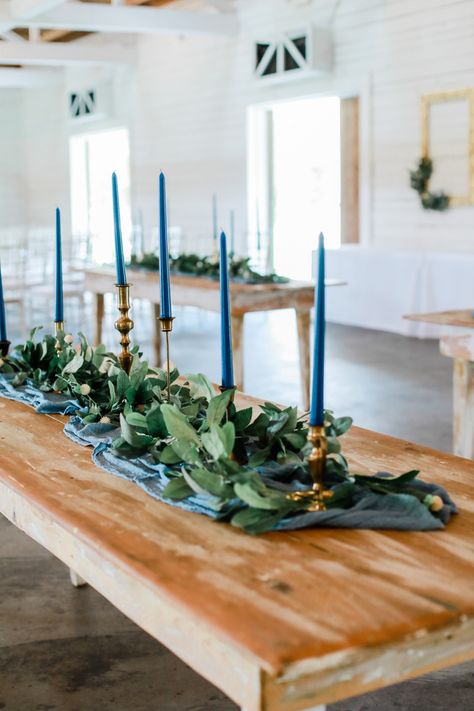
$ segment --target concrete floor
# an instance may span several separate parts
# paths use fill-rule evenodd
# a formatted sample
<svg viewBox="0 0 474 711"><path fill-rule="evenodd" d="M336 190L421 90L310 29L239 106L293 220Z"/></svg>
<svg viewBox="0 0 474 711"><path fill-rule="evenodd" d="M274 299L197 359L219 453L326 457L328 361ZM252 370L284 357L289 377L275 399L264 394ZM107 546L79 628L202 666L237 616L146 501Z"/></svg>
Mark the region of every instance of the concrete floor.
<svg viewBox="0 0 474 711"><path fill-rule="evenodd" d="M64 566L4 520L0 518L0 708L9 711L84 711L88 709L106 711L235 711L236 706L128 620L90 588L73 589ZM331 326L328 330L327 402L339 414L352 414L357 424L450 451L451 421L451 364L439 355L436 343L357 329ZM247 351L247 392L282 402L299 402L296 351L292 315L286 312L265 317L259 314L249 317L246 329ZM468 664L331 706L329 711L439 711L449 709L467 711L474 710L474 664ZM173 358L183 372L204 371L217 380L219 365L216 317L181 311L173 337ZM136 307L135 319L145 354L151 348L148 333L149 313ZM111 346L116 342L111 328L105 334Z"/></svg>

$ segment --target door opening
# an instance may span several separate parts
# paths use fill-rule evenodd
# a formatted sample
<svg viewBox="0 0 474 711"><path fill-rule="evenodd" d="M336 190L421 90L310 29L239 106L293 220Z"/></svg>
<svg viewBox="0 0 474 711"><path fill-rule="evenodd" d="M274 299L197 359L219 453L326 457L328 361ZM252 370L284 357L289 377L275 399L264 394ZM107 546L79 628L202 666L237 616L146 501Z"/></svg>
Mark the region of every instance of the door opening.
<svg viewBox="0 0 474 711"><path fill-rule="evenodd" d="M70 138L70 172L72 236L81 246L81 257L96 263L108 263L113 261L114 249L114 233L111 184L111 177L113 170L117 172L119 187L121 222L125 257L130 257L132 237L132 229L130 187L130 158L128 129L124 128L118 128L110 130L75 135Z"/></svg>

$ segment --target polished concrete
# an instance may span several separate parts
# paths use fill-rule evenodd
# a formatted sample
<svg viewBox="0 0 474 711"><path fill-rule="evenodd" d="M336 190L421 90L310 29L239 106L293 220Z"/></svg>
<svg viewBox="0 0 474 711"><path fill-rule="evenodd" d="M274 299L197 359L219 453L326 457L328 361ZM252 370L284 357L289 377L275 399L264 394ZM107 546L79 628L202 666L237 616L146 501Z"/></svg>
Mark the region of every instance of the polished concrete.
<svg viewBox="0 0 474 711"><path fill-rule="evenodd" d="M1 518L0 531L0 709L12 711L235 711L236 706L123 616L90 588L75 589L70 585L67 569L38 546ZM328 330L327 402L339 414L352 414L357 424L449 451L451 432L451 364L439 355L436 343L357 329L331 326ZM286 312L269 316L252 315L247 322L247 392L283 402L299 402L296 351L292 315ZM469 711L474 709L474 664L468 664L331 706L331 711ZM204 371L217 380L219 366L216 316L180 311L173 337L173 357L182 372ZM136 305L135 315L144 353L150 352L149 314L145 306ZM105 338L112 347L116 335L108 328ZM85 333L90 332L90 318L85 318Z"/></svg>

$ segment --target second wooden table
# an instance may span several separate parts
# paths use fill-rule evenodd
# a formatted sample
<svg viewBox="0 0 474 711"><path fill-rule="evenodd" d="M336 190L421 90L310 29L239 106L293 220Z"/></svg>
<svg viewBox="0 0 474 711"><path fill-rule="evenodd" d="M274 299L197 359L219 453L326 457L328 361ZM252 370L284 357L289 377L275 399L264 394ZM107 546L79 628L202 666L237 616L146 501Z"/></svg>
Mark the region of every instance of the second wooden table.
<svg viewBox="0 0 474 711"><path fill-rule="evenodd" d="M250 284L231 282L231 312L234 358L234 372L236 385L239 390L244 390L244 359L243 330L245 314L251 312L291 309L295 310L299 349L301 381L304 408L309 408L310 366L310 311L314 303L314 287L311 283L291 281L286 283L274 284ZM219 281L207 278L181 275L171 277L173 304L181 306L193 306L215 312L220 312ZM128 270L129 280L133 285L132 298L146 299L154 305L153 316L154 351L156 363L161 364L161 333L158 320L159 314L159 300L158 273L146 270ZM114 272L107 268L86 268L84 289L91 292L95 295L96 314L95 323L95 344L101 343L102 338L102 325L104 313L104 294L114 292ZM345 282L333 279L325 281L327 286L341 285Z"/></svg>

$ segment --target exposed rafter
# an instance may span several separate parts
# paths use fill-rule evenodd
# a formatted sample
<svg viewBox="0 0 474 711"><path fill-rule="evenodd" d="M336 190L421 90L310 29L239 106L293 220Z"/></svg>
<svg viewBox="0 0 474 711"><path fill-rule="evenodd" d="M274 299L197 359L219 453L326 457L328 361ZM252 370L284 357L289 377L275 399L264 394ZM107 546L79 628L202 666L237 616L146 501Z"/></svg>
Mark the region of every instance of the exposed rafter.
<svg viewBox="0 0 474 711"><path fill-rule="evenodd" d="M1 42L0 47L0 64L7 65L65 66L72 65L125 64L133 63L135 56L134 52L121 44L95 47L88 44L87 46L73 43L41 43L25 42L21 43Z"/></svg>
<svg viewBox="0 0 474 711"><path fill-rule="evenodd" d="M55 8L59 5L63 4L66 0L6 0L0 7L0 34L3 34L18 27L27 27L27 21L37 15Z"/></svg>
<svg viewBox="0 0 474 711"><path fill-rule="evenodd" d="M33 0L8 0L8 12L4 14L0 13L0 32L7 31L16 26L35 27L42 29L79 31L84 32L129 33L170 33L184 35L204 34L229 36L237 34L238 26L235 14L205 13L186 11L177 11L152 7L111 5L76 2L61 4L64 0L39 0L38 4L56 3L58 6L51 10L33 15ZM29 2L29 15L15 18L12 2Z"/></svg>

